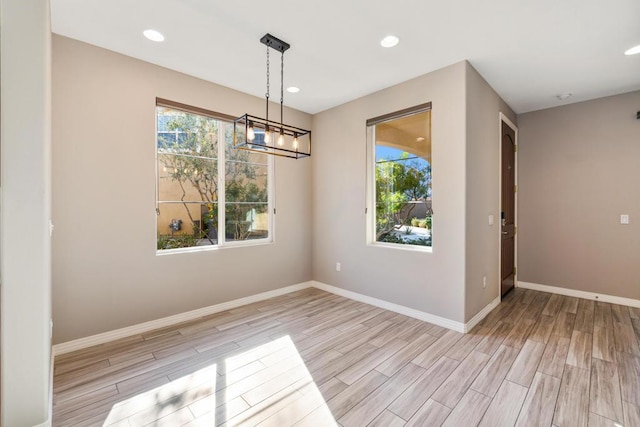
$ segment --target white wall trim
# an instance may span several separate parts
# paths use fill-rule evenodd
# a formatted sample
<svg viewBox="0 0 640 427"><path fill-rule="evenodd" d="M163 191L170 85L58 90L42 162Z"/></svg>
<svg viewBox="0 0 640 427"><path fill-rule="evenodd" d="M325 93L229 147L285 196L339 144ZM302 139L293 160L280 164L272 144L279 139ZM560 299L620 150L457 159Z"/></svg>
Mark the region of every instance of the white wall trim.
<svg viewBox="0 0 640 427"><path fill-rule="evenodd" d="M162 318L147 322L54 345L51 353L55 356L83 349L108 342L184 322L197 319L201 317L304 289L314 287L341 296L401 314L453 330L459 332L465 333L469 331L500 303L499 296L472 318L469 322L465 323L455 321L418 310L354 292L316 281L309 281L246 297Z"/></svg>
<svg viewBox="0 0 640 427"><path fill-rule="evenodd" d="M293 285L254 295L202 308L122 328L54 345L53 350L54 356L63 354L87 348L96 345L135 335L144 333L183 322L197 319L201 317L231 309L311 287L313 282L304 282L302 283Z"/></svg>
<svg viewBox="0 0 640 427"><path fill-rule="evenodd" d="M36 427L50 427L52 426L51 419L47 419L46 421L40 424L33 426Z"/></svg>
<svg viewBox="0 0 640 427"><path fill-rule="evenodd" d="M338 295L354 300L368 304L391 311L411 317L460 332L465 332L465 324L418 310L354 292L320 282L313 281L313 286L319 289Z"/></svg>
<svg viewBox="0 0 640 427"><path fill-rule="evenodd" d="M520 281L517 282L517 287L539 291L586 299L593 300L622 305L640 308L640 300L603 294L565 288L539 284Z"/></svg>
<svg viewBox="0 0 640 427"><path fill-rule="evenodd" d="M471 319L468 322L464 324L464 332L466 333L470 331L474 327L483 319L496 307L500 304L501 300L500 296L498 296L490 303L486 306Z"/></svg>

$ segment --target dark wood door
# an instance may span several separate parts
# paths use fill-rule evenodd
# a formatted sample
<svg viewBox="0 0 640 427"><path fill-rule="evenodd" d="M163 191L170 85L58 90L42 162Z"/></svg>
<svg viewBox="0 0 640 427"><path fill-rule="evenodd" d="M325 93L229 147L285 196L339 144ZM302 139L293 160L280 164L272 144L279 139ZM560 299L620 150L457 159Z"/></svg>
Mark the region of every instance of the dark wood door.
<svg viewBox="0 0 640 427"><path fill-rule="evenodd" d="M502 134L501 138L502 144L502 202L501 225L501 295L503 296L514 287L516 269L515 264L515 193L516 189L515 184L515 131L504 122L502 122Z"/></svg>

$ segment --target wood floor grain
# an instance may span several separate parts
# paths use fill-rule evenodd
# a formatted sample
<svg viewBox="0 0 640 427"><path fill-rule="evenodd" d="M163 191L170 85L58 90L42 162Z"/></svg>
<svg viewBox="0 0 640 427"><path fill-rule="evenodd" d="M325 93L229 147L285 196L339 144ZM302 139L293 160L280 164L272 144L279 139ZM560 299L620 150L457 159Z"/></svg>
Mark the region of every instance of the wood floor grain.
<svg viewBox="0 0 640 427"><path fill-rule="evenodd" d="M467 426L640 426L640 309L516 288L475 328L467 335L311 288L55 357L53 426L242 426Z"/></svg>

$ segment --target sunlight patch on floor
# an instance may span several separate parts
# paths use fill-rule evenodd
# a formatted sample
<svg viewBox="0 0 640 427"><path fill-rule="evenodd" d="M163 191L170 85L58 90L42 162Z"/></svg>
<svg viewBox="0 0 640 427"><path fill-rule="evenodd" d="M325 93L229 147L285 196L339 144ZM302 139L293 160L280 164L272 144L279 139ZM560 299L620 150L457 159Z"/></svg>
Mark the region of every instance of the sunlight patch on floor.
<svg viewBox="0 0 640 427"><path fill-rule="evenodd" d="M195 372L148 391L139 394L114 405L103 426L124 425L145 425L152 422L154 426L213 426L223 424L231 426L256 424L278 426L292 425L298 422L302 425L336 425L331 413L297 349L288 335L221 360Z"/></svg>

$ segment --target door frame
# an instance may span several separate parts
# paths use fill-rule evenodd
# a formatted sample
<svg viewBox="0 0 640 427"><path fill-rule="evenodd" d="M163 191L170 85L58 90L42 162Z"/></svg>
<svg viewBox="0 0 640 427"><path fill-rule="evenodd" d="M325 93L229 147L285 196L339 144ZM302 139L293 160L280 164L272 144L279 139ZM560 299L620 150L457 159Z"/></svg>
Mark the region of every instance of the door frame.
<svg viewBox="0 0 640 427"><path fill-rule="evenodd" d="M517 190L514 195L514 224L516 231L514 238L514 267L516 271L514 275L514 288L518 288L518 273L517 269L518 263L518 234L517 230L518 218L518 196L519 188L517 187L518 183L518 128L508 117L499 111L498 130L498 149L499 153L498 166L498 184L499 189L498 198L497 232L498 246L498 278L497 282L498 296L502 300L501 290L502 276L501 264L502 262L502 246L501 242L502 234L501 222L502 202L502 122L506 124L515 132L515 150L514 154L515 160L515 171L514 182Z"/></svg>

